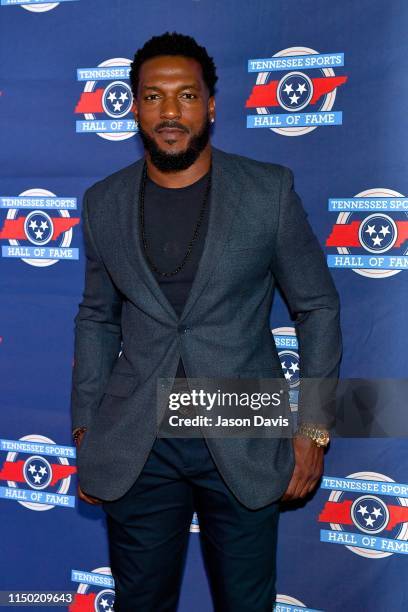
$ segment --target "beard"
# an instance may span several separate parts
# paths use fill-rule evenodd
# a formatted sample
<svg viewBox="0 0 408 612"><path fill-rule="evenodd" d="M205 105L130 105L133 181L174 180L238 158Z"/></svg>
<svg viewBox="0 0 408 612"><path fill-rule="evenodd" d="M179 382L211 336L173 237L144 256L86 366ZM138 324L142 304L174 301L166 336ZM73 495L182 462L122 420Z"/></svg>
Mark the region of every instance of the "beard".
<svg viewBox="0 0 408 612"><path fill-rule="evenodd" d="M154 139L147 134L139 123L139 134L143 143L145 150L149 152L151 161L156 168L163 172L172 172L184 170L190 167L198 158L200 154L204 149L209 141L211 124L208 115L200 131L196 134L192 136L186 149L177 153L169 153L162 150L156 143ZM157 127L182 127L174 122L167 121Z"/></svg>

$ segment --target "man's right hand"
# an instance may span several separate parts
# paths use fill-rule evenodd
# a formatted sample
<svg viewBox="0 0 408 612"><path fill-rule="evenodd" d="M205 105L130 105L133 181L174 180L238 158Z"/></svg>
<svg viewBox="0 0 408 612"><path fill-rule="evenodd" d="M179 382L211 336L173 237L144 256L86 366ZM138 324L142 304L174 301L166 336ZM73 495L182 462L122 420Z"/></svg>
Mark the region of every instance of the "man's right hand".
<svg viewBox="0 0 408 612"><path fill-rule="evenodd" d="M92 497L83 492L79 484L78 485L78 497L82 500L90 504L94 505L98 505L103 503L103 500L97 499L99 498ZM85 433L85 431L84 431L80 433L76 443L76 446L78 449L80 445L83 437Z"/></svg>

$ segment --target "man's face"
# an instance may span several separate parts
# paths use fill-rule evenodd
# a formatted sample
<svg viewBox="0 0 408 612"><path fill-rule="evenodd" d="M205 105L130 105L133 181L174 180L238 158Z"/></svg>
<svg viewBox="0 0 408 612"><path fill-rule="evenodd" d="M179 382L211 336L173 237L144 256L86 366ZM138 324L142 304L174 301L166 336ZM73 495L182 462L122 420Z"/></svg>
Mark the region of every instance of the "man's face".
<svg viewBox="0 0 408 612"><path fill-rule="evenodd" d="M174 171L188 168L198 157L209 141L210 120L215 114L215 100L210 95L203 79L201 66L196 60L182 56L158 56L144 62L140 68L138 94L135 103L135 117L139 124L139 132L145 148L149 152L152 163L163 171Z"/></svg>

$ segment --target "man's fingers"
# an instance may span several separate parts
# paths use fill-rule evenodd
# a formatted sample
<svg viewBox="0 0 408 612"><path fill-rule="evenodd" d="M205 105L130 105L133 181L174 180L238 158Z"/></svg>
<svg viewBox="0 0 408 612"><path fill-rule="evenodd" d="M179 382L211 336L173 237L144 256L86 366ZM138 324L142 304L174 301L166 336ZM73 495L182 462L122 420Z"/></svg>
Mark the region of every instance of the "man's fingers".
<svg viewBox="0 0 408 612"><path fill-rule="evenodd" d="M79 485L78 486L78 494L80 498L81 499L86 502L90 504L95 505L102 504L102 500L89 496L82 491Z"/></svg>
<svg viewBox="0 0 408 612"><path fill-rule="evenodd" d="M281 499L284 501L289 501L297 498L298 491L302 486L302 477L299 470L296 466L295 469L287 489L285 493Z"/></svg>
<svg viewBox="0 0 408 612"><path fill-rule="evenodd" d="M295 470L287 489L281 500L284 501L289 501L306 497L309 493L313 491L321 477L320 470L318 474L315 472L306 473L301 473L300 470Z"/></svg>
<svg viewBox="0 0 408 612"><path fill-rule="evenodd" d="M300 437L295 437L293 441L295 456L295 465L292 477L285 493L281 498L282 501L290 501L303 498L313 491L322 475L324 462L323 449L317 447L311 439Z"/></svg>

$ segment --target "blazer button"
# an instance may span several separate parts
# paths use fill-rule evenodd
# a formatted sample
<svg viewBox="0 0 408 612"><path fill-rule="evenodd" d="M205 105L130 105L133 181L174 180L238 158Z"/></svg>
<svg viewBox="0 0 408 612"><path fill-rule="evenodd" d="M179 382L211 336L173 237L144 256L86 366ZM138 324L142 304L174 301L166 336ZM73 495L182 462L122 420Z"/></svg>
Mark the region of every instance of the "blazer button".
<svg viewBox="0 0 408 612"><path fill-rule="evenodd" d="M183 325L179 325L178 328L177 327L179 333L186 333L191 329L188 327Z"/></svg>

